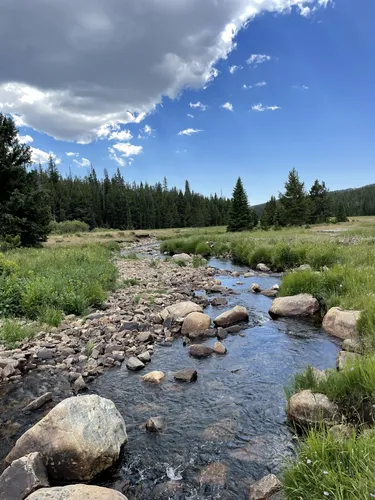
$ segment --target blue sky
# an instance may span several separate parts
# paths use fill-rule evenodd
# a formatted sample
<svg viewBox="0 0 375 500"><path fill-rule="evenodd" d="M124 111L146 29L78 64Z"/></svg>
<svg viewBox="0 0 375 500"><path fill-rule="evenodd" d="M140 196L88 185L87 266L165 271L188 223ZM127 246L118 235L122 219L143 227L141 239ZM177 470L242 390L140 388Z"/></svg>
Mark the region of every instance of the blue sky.
<svg viewBox="0 0 375 500"><path fill-rule="evenodd" d="M34 149L34 158L44 161L50 151L55 155L61 172L85 175L90 161L100 177L105 167L111 175L119 165L126 180L156 182L166 176L170 185L182 187L186 178L196 192L230 195L237 177L242 176L251 204L261 203L280 191L290 169L296 167L308 188L316 178L325 180L331 190L359 186L375 182L374 171L375 146L374 137L374 116L375 34L372 21L375 17L375 4L369 0L295 1L298 5L290 11L276 12L268 4L283 4L283 0L265 0L260 13L245 19L249 23L241 29L242 18L236 25L236 36L223 47L205 38L204 22L199 36L193 30L185 34L189 44L194 37L194 47L184 43L179 54L179 71L175 71L170 58L163 66L163 75L157 75L154 89L152 75L146 73L152 62L142 69L143 50L127 64L127 70L110 79L112 68L107 58L85 68L78 60L68 66L66 81L61 82L45 72L46 59L34 62L34 73L40 71L40 77L22 76L11 67L0 86L0 107L18 117L21 135ZM233 12L224 10L225 0L220 0L224 11L217 26L212 26L212 33L218 35L223 22L230 23ZM99 74L96 86L82 83L95 64ZM111 29L116 30L114 22L104 26L95 18L94 27L109 38ZM133 55L139 46L147 49L152 40L139 42L142 30L131 41ZM127 39L121 47L116 47L116 72L129 43ZM167 53L173 53L176 32L170 34L162 48ZM81 105L100 85L100 91L86 112ZM244 10L255 1L235 0ZM120 108L129 110L127 118L115 114ZM55 35L71 40L71 32L62 32ZM67 97L72 87L75 91L71 98ZM51 57L60 52L57 45ZM112 109L107 103L113 99Z"/></svg>

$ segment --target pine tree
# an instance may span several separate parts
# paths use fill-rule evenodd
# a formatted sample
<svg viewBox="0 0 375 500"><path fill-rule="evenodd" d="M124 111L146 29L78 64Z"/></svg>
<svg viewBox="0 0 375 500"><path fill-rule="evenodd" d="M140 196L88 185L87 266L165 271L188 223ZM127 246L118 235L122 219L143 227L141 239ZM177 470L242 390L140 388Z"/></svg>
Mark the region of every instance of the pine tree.
<svg viewBox="0 0 375 500"><path fill-rule="evenodd" d="M317 179L315 181L309 192L309 206L310 210L309 217L309 222L314 224L319 223L326 222L329 216L329 207L328 188L327 190L324 180L321 184Z"/></svg>
<svg viewBox="0 0 375 500"><path fill-rule="evenodd" d="M241 178L239 177L233 192L229 214L229 219L227 229L228 232L233 232L242 231L246 230L251 229L251 220L249 207L247 195L242 183Z"/></svg>
<svg viewBox="0 0 375 500"><path fill-rule="evenodd" d="M280 201L285 211L285 217L288 225L297 226L304 225L307 221L308 211L306 195L304 188L304 183L299 180L299 176L297 171L294 169L289 172L287 183L285 183L285 193L280 195Z"/></svg>
<svg viewBox="0 0 375 500"><path fill-rule="evenodd" d="M39 174L37 170L27 171L31 163L31 151L29 147L19 143L18 132L13 119L0 113L0 235L0 239L8 237L19 237L22 245L33 245L46 240L50 218L50 201L43 187Z"/></svg>
<svg viewBox="0 0 375 500"><path fill-rule="evenodd" d="M348 220L346 213L346 211L343 203L339 203L337 210L336 217L336 221L339 222L347 222Z"/></svg>
<svg viewBox="0 0 375 500"><path fill-rule="evenodd" d="M271 227L275 225L276 225L277 203L275 196L271 196L270 200L265 204L260 221L261 227L262 229L267 230Z"/></svg>

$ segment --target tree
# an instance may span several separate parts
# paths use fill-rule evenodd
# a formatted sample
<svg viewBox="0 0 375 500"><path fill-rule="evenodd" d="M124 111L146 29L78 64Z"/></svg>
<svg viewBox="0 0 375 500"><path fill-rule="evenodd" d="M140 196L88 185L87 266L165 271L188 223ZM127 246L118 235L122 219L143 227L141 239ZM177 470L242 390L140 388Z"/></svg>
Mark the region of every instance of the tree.
<svg viewBox="0 0 375 500"><path fill-rule="evenodd" d="M276 225L277 203L275 196L271 196L270 200L265 204L260 221L261 227L262 229L266 230L270 228L272 226Z"/></svg>
<svg viewBox="0 0 375 500"><path fill-rule="evenodd" d="M307 221L308 209L306 195L304 188L304 183L300 182L298 173L295 168L289 172L287 183L285 183L285 193L280 195L280 202L284 209L286 221L288 225L297 226L304 225Z"/></svg>
<svg viewBox="0 0 375 500"><path fill-rule="evenodd" d="M339 203L337 210L336 217L336 221L339 222L347 222L348 220L346 213L345 208L343 203Z"/></svg>
<svg viewBox="0 0 375 500"><path fill-rule="evenodd" d="M233 193L229 214L229 219L227 229L228 232L234 232L247 230L252 228L252 224L249 207L247 195L242 183L241 178L239 177L235 186Z"/></svg>
<svg viewBox="0 0 375 500"><path fill-rule="evenodd" d="M310 210L309 217L309 222L314 224L319 223L326 222L329 216L329 207L328 188L327 190L324 180L321 184L317 179L315 181L309 192L309 205Z"/></svg>
<svg viewBox="0 0 375 500"><path fill-rule="evenodd" d="M17 129L12 118L0 113L0 234L0 238L13 237L19 237L22 245L33 245L46 240L48 232L48 226L50 219L50 200L43 187L37 170L27 171L31 163L31 151L29 147L19 142Z"/></svg>

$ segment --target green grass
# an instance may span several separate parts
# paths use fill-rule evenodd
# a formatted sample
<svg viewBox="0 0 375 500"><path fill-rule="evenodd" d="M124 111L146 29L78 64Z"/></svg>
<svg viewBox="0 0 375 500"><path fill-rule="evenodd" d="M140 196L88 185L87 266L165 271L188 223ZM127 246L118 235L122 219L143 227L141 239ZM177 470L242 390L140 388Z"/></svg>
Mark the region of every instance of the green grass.
<svg viewBox="0 0 375 500"><path fill-rule="evenodd" d="M4 344L8 348L14 348L18 346L24 340L32 338L38 331L37 325L22 325L18 322L14 320L9 319L5 319L2 326L0 328L0 342Z"/></svg>
<svg viewBox="0 0 375 500"><path fill-rule="evenodd" d="M85 348L85 355L88 357L90 357L94 349L95 344L94 343L92 340L89 340L86 345Z"/></svg>
<svg viewBox="0 0 375 500"><path fill-rule="evenodd" d="M11 263L4 266L5 270L0 267L0 315L7 317L22 317L47 323L55 326L61 321L63 314L73 314L82 315L89 307L99 307L106 298L108 290L112 289L115 284L117 273L115 266L111 261L111 245L92 244L72 247L59 247L40 249L19 249L5 253L6 262ZM2 256L0 262L5 261Z"/></svg>
<svg viewBox="0 0 375 500"><path fill-rule="evenodd" d="M353 436L343 441L335 439L328 430L311 430L299 446L298 455L298 461L289 465L283 476L285 500L316 500L325 498L335 500L362 500L375 498L375 430L373 429L357 437Z"/></svg>
<svg viewBox="0 0 375 500"><path fill-rule="evenodd" d="M140 280L135 278L130 278L128 279L124 279L118 283L117 288L119 289L128 287L133 286L139 285L140 284Z"/></svg>

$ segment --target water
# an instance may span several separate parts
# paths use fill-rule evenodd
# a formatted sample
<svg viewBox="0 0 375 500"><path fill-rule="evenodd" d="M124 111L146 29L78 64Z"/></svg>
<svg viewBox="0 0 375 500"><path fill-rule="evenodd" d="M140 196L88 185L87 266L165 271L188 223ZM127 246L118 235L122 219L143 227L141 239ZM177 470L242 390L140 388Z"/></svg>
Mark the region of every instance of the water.
<svg viewBox="0 0 375 500"><path fill-rule="evenodd" d="M279 282L281 278L274 276L258 276L250 278L234 278L227 275L219 278L224 286L232 287L238 294L228 296L229 305L219 308L208 307L206 312L212 317L233 305L245 305L250 311L252 327L242 331L240 335L229 336L224 342L229 352L224 356L214 355L208 359L198 360L190 357L181 340L176 340L171 348L157 347L151 363L141 374L127 371L125 366L108 372L96 380L91 387L92 391L113 400L126 421L129 439L121 466L116 476L107 481L103 480L103 484L124 492L130 500L171 499L244 500L248 498L248 485L268 473L280 471L287 458L294 456L294 439L286 420L284 388L295 374L309 364L321 369L334 366L338 347L321 329L306 321L292 320L271 321L267 313L272 300L261 295L252 294L248 289L251 283L258 282L264 289ZM191 384L181 384L174 381L172 372L193 366L198 372L198 381ZM150 416L163 416L166 423L165 430L159 434L145 432L144 425ZM140 375L152 370L161 370L168 376L160 385L141 383ZM247 272L245 268L227 263L225 268ZM212 260L210 264L223 269L223 261ZM207 344L212 345L216 339L208 339Z"/></svg>

